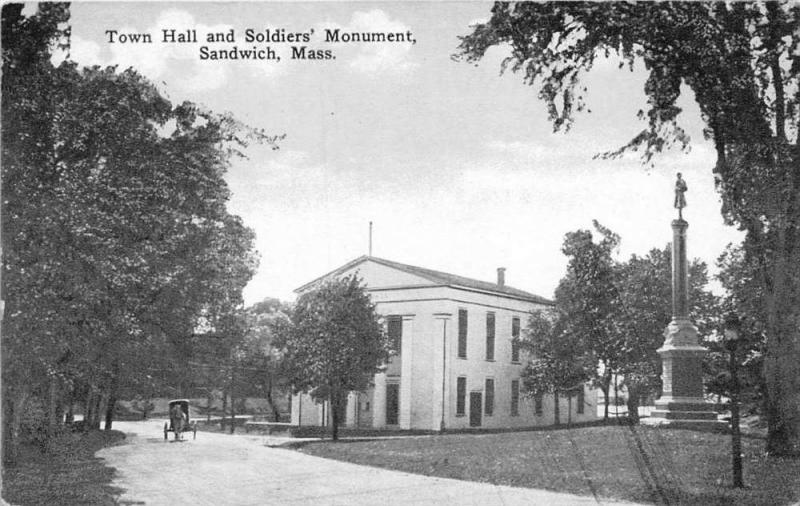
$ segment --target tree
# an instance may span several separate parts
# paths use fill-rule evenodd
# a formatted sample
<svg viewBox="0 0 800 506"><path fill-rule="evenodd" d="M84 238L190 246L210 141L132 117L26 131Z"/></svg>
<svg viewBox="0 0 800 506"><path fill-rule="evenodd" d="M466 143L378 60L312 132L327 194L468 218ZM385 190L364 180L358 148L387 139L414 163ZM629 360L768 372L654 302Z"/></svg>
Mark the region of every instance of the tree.
<svg viewBox="0 0 800 506"><path fill-rule="evenodd" d="M727 292L720 305L720 315L736 314L740 319L740 329L737 350L741 362L738 368L739 388L739 399L743 404L743 409L752 413L763 414L766 388L764 375L765 335L765 317L760 299L760 289L755 276L756 269L749 263L743 247L730 245L717 260L720 271L717 277ZM712 353L708 366L711 379L707 386L708 391L716 395L730 398L732 382L729 360L730 353L722 340L707 343Z"/></svg>
<svg viewBox="0 0 800 506"><path fill-rule="evenodd" d="M548 394L554 394L554 424L560 425L559 395L567 395L570 402L573 396L593 375L596 369L596 363L592 354L588 349L585 336L569 332L568 316L559 310L560 302L556 300L555 310L544 312L535 312L531 314L525 333L520 342L520 348L526 351L530 357L522 373L522 379L525 391L529 396L538 397Z"/></svg>
<svg viewBox="0 0 800 506"><path fill-rule="evenodd" d="M389 358L390 343L369 296L355 274L343 278L327 280L316 288L300 296L291 312L289 325L285 326L276 337L275 346L281 350L295 392L310 392L314 398L329 400L332 419L332 439L338 440L338 427L346 407L347 394L352 391L362 391L368 387L376 374Z"/></svg>
<svg viewBox="0 0 800 506"><path fill-rule="evenodd" d="M588 230L580 230L566 234L561 251L568 257L567 273L558 285L555 295L556 306L564 323L566 333L573 336L582 336L583 341L601 367L599 371L595 368L593 376L595 381L605 394L605 405L604 418L608 417L609 390L613 376L621 368L625 342L617 317L620 301L615 279L615 267L612 255L618 246L620 237L594 220L594 227L601 237L600 242L594 242L592 232Z"/></svg>
<svg viewBox="0 0 800 506"><path fill-rule="evenodd" d="M615 53L632 68L635 62L643 62L649 74L644 91L648 98L647 127L620 150L606 154L612 157L630 149L643 148L644 161L675 144L685 148L691 140L675 121L682 110L675 105L684 83L694 94L706 126L705 133L714 143L718 160L713 170L723 202L723 218L747 232L743 252L754 269L764 315L767 448L771 454L800 454L800 310L800 234L796 231L800 216L800 157L798 100L800 5L786 2L707 2L497 3L488 22L475 25L471 34L462 38L458 56L472 63L481 59L489 47L508 44L511 51L502 68L523 73L525 82L539 85L539 97L545 101L555 129L568 129L576 112L585 109L581 76L592 69L595 59Z"/></svg>
<svg viewBox="0 0 800 506"><path fill-rule="evenodd" d="M671 319L671 248L667 246L662 249L652 249L644 258L633 254L628 261L616 265L616 281L621 302L617 318L624 333L625 351L620 371L624 376L624 384L628 391L627 401L629 418L634 422L638 421L639 398L660 392L661 361L656 351L664 342L663 332ZM707 282L707 266L696 258L689 265L689 286L690 318L698 328L699 335L706 338L712 335L717 328L722 314L715 296L705 289Z"/></svg>
<svg viewBox="0 0 800 506"><path fill-rule="evenodd" d="M252 393L266 398L272 411L273 422L280 422L280 411L277 397L288 392L289 383L282 358L274 345L276 334L283 328L290 313L290 309L288 305L274 298L266 298L246 309L244 313L245 323L245 335L242 343L243 357L241 380L249 385Z"/></svg>
<svg viewBox="0 0 800 506"><path fill-rule="evenodd" d="M84 402L87 426L98 427L104 413L108 428L119 391L132 392L171 384L183 389L175 362L186 355L198 319L205 314L221 314L241 304L241 291L256 267L252 232L226 210L229 191L223 177L231 156L252 140L275 143L275 139L243 126L227 115L218 115L187 102L174 106L134 69L80 68L73 62L50 63L51 47L69 45L69 10L66 4L40 4L36 15L23 17L20 5L3 5L2 152L3 299L7 302L2 331L4 439L12 441L28 398L43 399L51 431L56 426L63 403Z"/></svg>

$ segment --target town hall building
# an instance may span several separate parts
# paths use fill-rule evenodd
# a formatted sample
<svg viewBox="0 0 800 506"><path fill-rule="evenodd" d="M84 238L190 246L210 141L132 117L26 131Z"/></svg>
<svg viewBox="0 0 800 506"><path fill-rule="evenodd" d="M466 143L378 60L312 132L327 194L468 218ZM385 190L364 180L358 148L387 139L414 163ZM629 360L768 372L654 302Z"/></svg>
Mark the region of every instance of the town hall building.
<svg viewBox="0 0 800 506"><path fill-rule="evenodd" d="M312 289L324 280L356 273L369 293L378 313L385 318L389 337L399 344L400 353L393 356L383 372L375 375L373 386L364 392L352 392L348 398L344 427L387 428L429 430L529 427L554 424L553 396L531 399L524 395L521 376L526 360L516 342L531 312L549 308L553 303L548 299L505 285L505 268L498 269L496 282L492 283L399 263L371 256L362 256L295 290L300 294ZM324 402L316 402L307 394L299 394L292 399L292 425L317 426L330 424L329 406ZM562 396L560 407L560 421L584 422L596 419L596 391L586 385L570 402Z"/></svg>

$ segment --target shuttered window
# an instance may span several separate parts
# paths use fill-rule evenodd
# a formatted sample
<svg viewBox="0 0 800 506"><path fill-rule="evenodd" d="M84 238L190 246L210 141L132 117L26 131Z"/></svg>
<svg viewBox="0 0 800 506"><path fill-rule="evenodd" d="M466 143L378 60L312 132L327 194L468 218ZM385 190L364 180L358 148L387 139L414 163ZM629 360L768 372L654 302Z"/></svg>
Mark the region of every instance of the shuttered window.
<svg viewBox="0 0 800 506"><path fill-rule="evenodd" d="M467 318L468 314L466 309L460 309L458 315L458 358L467 358Z"/></svg>
<svg viewBox="0 0 800 506"><path fill-rule="evenodd" d="M494 401L494 379L488 377L485 381L485 405L484 410L487 417L493 415Z"/></svg>
<svg viewBox="0 0 800 506"><path fill-rule="evenodd" d="M398 316L390 316L388 319L388 335L393 351L399 355L401 351L402 335L402 317Z"/></svg>
<svg viewBox="0 0 800 506"><path fill-rule="evenodd" d="M520 360L519 346L520 330L520 320L517 316L512 319L512 328L511 335L512 333L511 350L511 361L517 364Z"/></svg>
<svg viewBox="0 0 800 506"><path fill-rule="evenodd" d="M495 313L487 313L486 320L486 360L490 361L494 360L495 336Z"/></svg>
<svg viewBox="0 0 800 506"><path fill-rule="evenodd" d="M457 377L457 388L456 411L456 415L461 416L465 415L465 409L466 387L466 377Z"/></svg>
<svg viewBox="0 0 800 506"><path fill-rule="evenodd" d="M511 404L510 411L512 416L519 416L519 380L513 380L511 383Z"/></svg>

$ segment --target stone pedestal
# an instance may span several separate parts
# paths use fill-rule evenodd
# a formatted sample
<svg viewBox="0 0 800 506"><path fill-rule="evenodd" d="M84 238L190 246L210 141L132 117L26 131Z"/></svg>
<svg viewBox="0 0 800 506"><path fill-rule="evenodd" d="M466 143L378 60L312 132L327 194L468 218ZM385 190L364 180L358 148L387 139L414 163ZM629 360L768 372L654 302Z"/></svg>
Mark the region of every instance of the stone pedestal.
<svg viewBox="0 0 800 506"><path fill-rule="evenodd" d="M689 319L688 302L688 265L686 251L686 230L689 224L680 218L672 222L673 234L672 263L672 292L673 318L664 332L664 344L657 351L662 361L662 372L663 394L655 403L656 408L647 422L653 424L695 428L705 428L713 430L724 429L725 425L717 420L717 415L713 404L706 402L703 395L702 368L702 360L707 350L698 344L697 329Z"/></svg>

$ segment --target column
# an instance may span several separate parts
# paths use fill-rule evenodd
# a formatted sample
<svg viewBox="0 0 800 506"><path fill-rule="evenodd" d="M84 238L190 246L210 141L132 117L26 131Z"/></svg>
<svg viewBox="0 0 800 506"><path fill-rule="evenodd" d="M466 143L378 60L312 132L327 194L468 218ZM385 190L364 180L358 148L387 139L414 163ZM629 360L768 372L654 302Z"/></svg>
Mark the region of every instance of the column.
<svg viewBox="0 0 800 506"><path fill-rule="evenodd" d="M401 429L411 429L412 421L412 409L413 377L412 370L413 362L414 328L413 315L404 315L402 318L401 360L401 372L399 396L399 425Z"/></svg>
<svg viewBox="0 0 800 506"><path fill-rule="evenodd" d="M434 317L437 323L435 332L433 336L433 352L432 411L431 429L444 431L447 425L446 416L448 412L449 400L447 393L449 386L449 382L447 373L448 351L449 342L448 333L452 324L452 313L435 313Z"/></svg>
<svg viewBox="0 0 800 506"><path fill-rule="evenodd" d="M372 424L374 428L384 428L386 424L386 373L379 373L375 375L375 380L372 413Z"/></svg>
<svg viewBox="0 0 800 506"><path fill-rule="evenodd" d="M672 221L673 236L672 251L672 313L673 319L688 319L689 315L688 297L689 299L688 280L687 237L688 222L681 219Z"/></svg>
<svg viewBox="0 0 800 506"><path fill-rule="evenodd" d="M652 423L663 423L671 425L708 426L717 424L717 416L711 405L704 401L702 375L702 359L707 350L698 344L697 329L689 319L688 263L686 243L688 223L682 219L672 221L673 238L672 251L672 319L664 331L664 343L657 351L662 361L662 378L663 390L662 395L656 402L656 409L652 413Z"/></svg>

